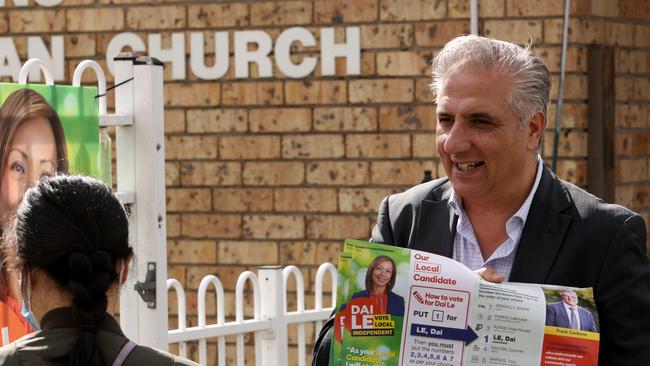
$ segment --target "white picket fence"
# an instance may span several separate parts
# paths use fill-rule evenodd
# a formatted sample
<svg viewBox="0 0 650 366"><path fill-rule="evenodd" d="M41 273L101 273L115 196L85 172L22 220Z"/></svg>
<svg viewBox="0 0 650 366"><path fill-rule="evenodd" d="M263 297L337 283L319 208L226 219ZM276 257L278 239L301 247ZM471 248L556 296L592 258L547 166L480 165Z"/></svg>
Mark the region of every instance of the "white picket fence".
<svg viewBox="0 0 650 366"><path fill-rule="evenodd" d="M218 277L210 275L203 278L198 288L197 301L198 326L187 328L187 313L185 292L178 280L167 279L167 288L176 291L178 305L178 328L168 331L168 340L170 344L179 343L179 355L187 358L187 342L198 341L199 347L199 364L208 365L207 348L207 339L217 339L217 365L226 366L226 336L236 336L236 365L241 366L245 365L244 344L244 334L254 332L255 354L255 366L265 366L306 365L307 355L305 329L305 323L315 322L315 336L320 331L323 321L329 317L334 307L337 281L336 269L331 263L323 263L317 270L314 289L315 297L314 309L305 309L305 292L303 275L299 268L293 265L283 268L279 266L259 266L257 275L250 271L242 272L237 281L235 291L235 321L225 322L224 288ZM206 324L206 306L207 292L211 285L215 288L217 322L213 324ZM298 360L288 360L288 328L289 324L297 324L298 338ZM244 319L244 291L246 282L250 282L253 299L253 319ZM296 311L287 311L287 282L292 275L296 283ZM327 273L331 276L331 306L325 307L323 303L323 285Z"/></svg>

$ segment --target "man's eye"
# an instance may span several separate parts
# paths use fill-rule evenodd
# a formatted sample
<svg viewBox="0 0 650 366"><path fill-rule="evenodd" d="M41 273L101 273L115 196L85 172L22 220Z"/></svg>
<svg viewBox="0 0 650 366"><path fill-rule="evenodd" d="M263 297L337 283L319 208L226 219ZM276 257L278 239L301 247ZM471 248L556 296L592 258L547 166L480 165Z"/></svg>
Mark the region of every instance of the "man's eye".
<svg viewBox="0 0 650 366"><path fill-rule="evenodd" d="M447 117L439 117L438 120L438 124L445 126L448 126L452 124L453 122L453 120L451 118Z"/></svg>
<svg viewBox="0 0 650 366"><path fill-rule="evenodd" d="M486 127L490 125L491 125L491 121L483 119L477 119L473 121L473 124L478 126L481 127Z"/></svg>

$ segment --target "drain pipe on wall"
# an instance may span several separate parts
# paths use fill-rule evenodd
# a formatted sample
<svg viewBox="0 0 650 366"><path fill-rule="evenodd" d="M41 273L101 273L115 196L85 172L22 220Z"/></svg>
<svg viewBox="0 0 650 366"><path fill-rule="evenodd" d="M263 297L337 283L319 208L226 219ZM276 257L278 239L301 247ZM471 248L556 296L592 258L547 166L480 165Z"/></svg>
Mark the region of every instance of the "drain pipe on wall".
<svg viewBox="0 0 650 366"><path fill-rule="evenodd" d="M470 0L470 33L473 35L478 35L478 0Z"/></svg>
<svg viewBox="0 0 650 366"><path fill-rule="evenodd" d="M561 114L563 105L564 87L565 76L566 58L568 38L570 4L570 0L565 0L564 3L565 7L564 11L563 32L561 57L560 76L558 91L556 114L553 138L552 162L551 169L555 174L557 170L557 160L561 122Z"/></svg>

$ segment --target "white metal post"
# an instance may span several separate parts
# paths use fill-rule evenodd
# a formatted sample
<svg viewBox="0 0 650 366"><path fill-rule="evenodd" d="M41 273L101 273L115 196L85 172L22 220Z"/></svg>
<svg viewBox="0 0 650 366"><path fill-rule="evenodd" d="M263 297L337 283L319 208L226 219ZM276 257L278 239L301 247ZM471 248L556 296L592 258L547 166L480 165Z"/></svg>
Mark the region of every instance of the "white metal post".
<svg viewBox="0 0 650 366"><path fill-rule="evenodd" d="M167 275L165 207L164 138L163 103L163 69L160 61L147 57L136 57L122 54L116 58L116 85L133 77L133 80L116 88L116 114L133 115L133 125L116 127L117 178L118 192L134 192L134 202L131 206L130 225L131 239L135 254L131 272L120 299L121 324L127 336L137 343L166 350L168 346L167 338L168 324L167 291ZM154 285L151 280L155 280L155 297L145 302L133 288L138 282L141 286ZM147 279L147 273L155 271L155 277Z"/></svg>
<svg viewBox="0 0 650 366"><path fill-rule="evenodd" d="M285 298L283 272L282 267L278 266L263 266L258 268L258 275L260 283L261 297L263 300L261 304L261 318L272 319L272 327L270 331L263 332L260 337L255 340L260 342L260 350L261 354L256 354L256 360L261 357L261 365L265 366L288 365L288 343Z"/></svg>

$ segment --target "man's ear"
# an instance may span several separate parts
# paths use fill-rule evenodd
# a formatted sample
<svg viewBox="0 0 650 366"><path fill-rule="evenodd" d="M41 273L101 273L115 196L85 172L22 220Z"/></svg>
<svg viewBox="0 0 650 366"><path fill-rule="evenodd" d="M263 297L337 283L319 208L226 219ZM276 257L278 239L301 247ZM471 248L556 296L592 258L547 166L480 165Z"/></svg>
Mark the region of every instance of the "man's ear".
<svg viewBox="0 0 650 366"><path fill-rule="evenodd" d="M546 123L546 118L545 114L541 112L536 112L533 116L528 122L526 127L528 130L527 137L528 149L531 151L535 151L540 148L540 146Z"/></svg>

